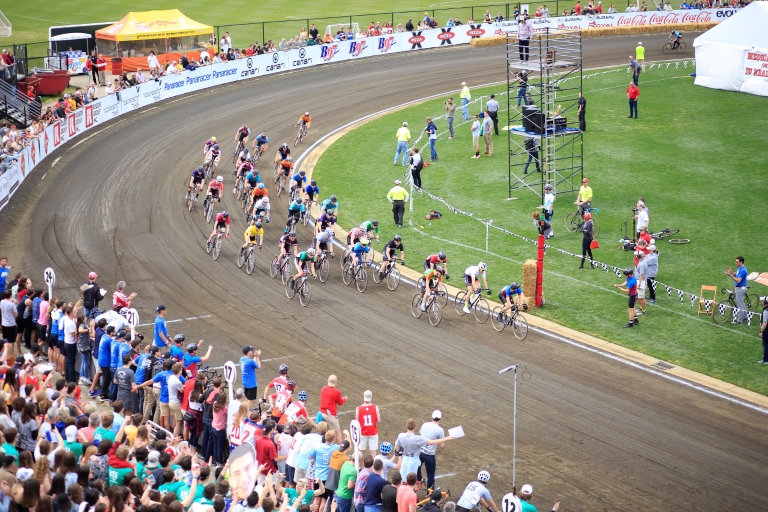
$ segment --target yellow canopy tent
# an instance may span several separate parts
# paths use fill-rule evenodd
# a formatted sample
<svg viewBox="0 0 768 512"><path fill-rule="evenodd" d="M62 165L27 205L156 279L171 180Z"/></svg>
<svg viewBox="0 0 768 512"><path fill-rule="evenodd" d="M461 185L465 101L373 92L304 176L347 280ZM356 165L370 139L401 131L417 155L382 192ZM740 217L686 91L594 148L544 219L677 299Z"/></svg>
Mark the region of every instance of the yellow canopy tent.
<svg viewBox="0 0 768 512"><path fill-rule="evenodd" d="M187 17L177 9L140 12L129 12L124 18L110 26L96 31L96 41L100 52L106 56L123 57L123 68L130 70L136 66L146 68L146 56L153 50L162 64L167 59L179 56L181 52L198 52L206 48L213 33L213 27L193 20ZM132 62L135 58L138 62Z"/></svg>

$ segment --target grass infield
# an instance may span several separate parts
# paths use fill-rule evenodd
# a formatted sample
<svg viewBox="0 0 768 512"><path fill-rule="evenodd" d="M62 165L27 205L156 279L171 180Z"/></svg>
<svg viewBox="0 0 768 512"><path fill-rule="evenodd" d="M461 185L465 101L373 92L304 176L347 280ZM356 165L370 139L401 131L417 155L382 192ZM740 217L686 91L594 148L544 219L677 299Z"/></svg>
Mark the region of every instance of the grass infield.
<svg viewBox="0 0 768 512"><path fill-rule="evenodd" d="M630 80L624 70L593 76L583 82L588 105L585 139L585 173L594 191L593 205L600 209L600 249L594 251L595 260L620 267L632 266L632 254L618 249L624 219L632 230L632 210L638 197L646 197L651 231L667 228L680 229L679 237L692 239L686 246L657 242L660 252L658 281L699 296L702 284L733 288L723 269L742 254L750 271L768 271L768 243L762 229L768 216L768 162L764 157L768 118L757 113L766 109L766 98L694 87L689 68L655 68L640 77L639 119L629 119L625 89ZM325 196L334 192L340 200L340 224L346 228L374 218L380 221L382 244L398 231L404 238L407 266L420 270L426 255L442 250L447 251L452 284L460 286L463 269L482 260L489 264L489 284L494 293L512 280L522 280L522 262L535 256L535 246L491 229L488 254L485 250L485 226L463 215L453 215L444 205L416 193L413 216L406 212L406 226L396 231L385 195L406 168L393 165L396 131L407 119L414 140L424 126L424 117L442 115L443 97L382 117L344 135L323 154L313 172ZM621 329L627 321L626 297L611 286L624 280L602 270L578 270L579 259L548 250L544 283L546 305L534 314L689 369L768 395L768 367L756 363L762 354L757 316L751 326L717 325L707 316L697 316L687 295L682 305L675 292L670 299L663 288L657 289L657 304L650 304L637 329ZM439 161L422 170L423 188L461 210L467 211L515 233L536 238L531 216L542 200L530 191L518 190L513 201L508 201L507 141L503 135L494 138L495 156L474 160L469 126L456 116L456 139L448 140L446 121L437 121ZM581 235L565 231L564 220L576 195L560 195L555 203L553 246L581 254ZM506 85L473 91L473 98L506 92ZM442 220L428 222L423 218L432 208L444 213ZM488 336L510 336L486 325L477 327ZM768 288L754 283L751 292L767 296ZM420 146L429 154L424 138ZM499 103L506 109L506 96Z"/></svg>

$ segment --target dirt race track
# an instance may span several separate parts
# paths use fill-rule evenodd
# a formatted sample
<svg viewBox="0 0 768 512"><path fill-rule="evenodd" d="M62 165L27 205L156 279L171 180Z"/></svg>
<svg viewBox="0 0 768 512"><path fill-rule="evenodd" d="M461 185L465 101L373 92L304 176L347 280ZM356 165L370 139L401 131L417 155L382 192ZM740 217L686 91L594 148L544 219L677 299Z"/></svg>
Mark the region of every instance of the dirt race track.
<svg viewBox="0 0 768 512"><path fill-rule="evenodd" d="M236 127L246 123L255 130L267 129L273 148L294 136L293 121L309 109L315 123L302 151L324 134L366 114L424 96L459 88L460 81L476 84L505 80L504 47L475 49L463 46L312 68L196 93L119 119L63 148L32 176L0 216L5 232L0 249L14 267L35 278L51 265L59 274L55 295L73 298L91 268L100 274L98 282L112 293L117 280L125 278L145 325L153 321L156 304L167 304L171 334L184 332L188 341L202 338L216 346L211 364L238 359L246 342L264 349L260 385L267 384L281 362L288 363L299 388L310 391L309 410L317 411L318 392L330 373L338 374L340 390L351 397L341 416L349 421L365 389L371 388L384 418L381 440L393 441L409 416L425 422L434 408L442 409L445 428L462 424L468 435L438 451L438 484L457 495L481 468L492 472L490 489L497 503L511 488L511 374L498 376L499 368L524 362L533 377L519 385L517 485L533 483L539 510L548 511L555 500L563 500L561 510L768 510L768 415L651 373L532 331L524 342L447 310L438 329L412 317L409 310L414 288L403 282L395 293L372 283L363 295L341 283L338 260L332 260L329 283L312 282L312 302L306 309L286 298L280 282L270 279L267 269L285 220L286 199L277 199L265 246L250 277L234 263L245 225L243 215L235 213L231 240L226 240L218 263L204 252L204 242L211 229L199 211L190 215L181 203L190 170L202 161L202 143L213 134L225 143L227 157ZM624 63L639 37L585 40L585 67ZM650 61L660 59L664 35L642 36ZM235 212L231 168L224 165L227 188L224 205ZM350 165L359 165L364 189L365 155L350 155ZM301 244L309 242L309 228L298 230ZM382 134L381 141L395 149L393 134ZM259 165L269 182L270 165ZM139 329L151 338L151 326Z"/></svg>

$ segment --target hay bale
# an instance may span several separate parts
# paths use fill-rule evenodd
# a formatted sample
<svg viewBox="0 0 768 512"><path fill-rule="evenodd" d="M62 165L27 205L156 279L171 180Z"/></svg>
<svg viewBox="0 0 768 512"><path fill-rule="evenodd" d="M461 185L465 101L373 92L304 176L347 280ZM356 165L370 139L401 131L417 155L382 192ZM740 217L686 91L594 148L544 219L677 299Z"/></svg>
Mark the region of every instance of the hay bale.
<svg viewBox="0 0 768 512"><path fill-rule="evenodd" d="M522 287L526 302L530 309L535 303L535 296L537 272L537 260L529 259L523 264L523 272ZM529 300L533 302L528 303Z"/></svg>
<svg viewBox="0 0 768 512"><path fill-rule="evenodd" d="M471 39L470 44L474 47L485 47L497 45L503 45L507 43L507 39L506 36L493 36L486 38L479 38Z"/></svg>

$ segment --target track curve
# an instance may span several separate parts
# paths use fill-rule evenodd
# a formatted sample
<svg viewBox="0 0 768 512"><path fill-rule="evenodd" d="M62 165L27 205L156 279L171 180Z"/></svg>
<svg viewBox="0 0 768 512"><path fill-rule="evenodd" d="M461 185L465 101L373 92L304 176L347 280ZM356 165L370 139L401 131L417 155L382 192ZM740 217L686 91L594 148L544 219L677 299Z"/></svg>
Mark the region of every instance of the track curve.
<svg viewBox="0 0 768 512"><path fill-rule="evenodd" d="M534 483L540 509L561 498L566 509L640 510L664 505L673 510L699 510L716 506L725 509L768 510L763 476L768 463L768 426L764 415L533 332L523 343L446 311L438 330L409 316L412 288L403 285L394 293L373 284L363 295L341 283L337 261L333 260L328 284L313 283L312 304L307 308L285 298L282 285L268 277L267 266L284 221L286 202L279 199L253 276L247 276L234 262L245 224L241 215L235 214L232 240L224 244L219 262L213 262L202 247L211 225L182 208L182 189L191 168L200 162L202 141L215 134L228 145L238 124L267 130L273 145L293 139L293 121L301 111L311 110L314 122L304 150L320 135L373 111L467 83L484 83L505 79L504 47L481 48L457 47L318 67L199 92L118 119L60 151L58 164L39 169L0 215L7 232L0 246L13 265L37 277L49 265L59 272L57 292L73 296L90 268L101 274L100 282L112 291L115 281L124 278L138 295L137 306L147 324L157 303L169 307L168 319L200 318L170 324L170 330L215 343L214 364L239 357L239 348L246 343L262 347L265 369L260 374L262 385L282 361L288 363L300 387L309 390L311 409L317 406L317 392L330 372L339 374L339 386L351 399L342 410L348 420L364 389L371 387L384 417L382 439L393 440L409 415L422 422L433 408L442 408L445 427L463 425L468 437L450 443L438 456L438 474L450 474L437 482L457 493L483 467L494 475L490 487L497 502L511 487L511 381L496 374L498 367L524 362L534 376L519 389L517 484ZM623 63L638 37L584 40L585 67ZM648 49L663 46L664 34L642 37ZM235 211L230 187L224 205ZM302 244L309 239L308 230L298 230ZM364 162L364 155L352 155L351 162ZM232 185L232 172L225 167L227 184ZM269 165L258 165L268 179ZM648 60L661 57L648 50Z"/></svg>

